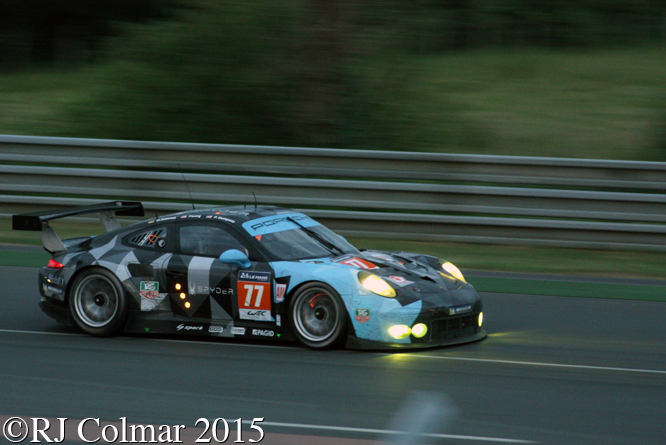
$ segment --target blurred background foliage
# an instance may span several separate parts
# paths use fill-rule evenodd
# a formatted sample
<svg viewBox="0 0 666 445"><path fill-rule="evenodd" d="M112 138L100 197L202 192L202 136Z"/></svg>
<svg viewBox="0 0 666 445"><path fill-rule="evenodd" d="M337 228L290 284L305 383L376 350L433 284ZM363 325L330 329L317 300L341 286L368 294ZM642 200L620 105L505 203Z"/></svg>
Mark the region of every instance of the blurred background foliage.
<svg viewBox="0 0 666 445"><path fill-rule="evenodd" d="M666 160L666 57L666 10L662 0L334 0L57 0L0 0L0 129L2 133L245 144L470 152L527 155Z"/></svg>

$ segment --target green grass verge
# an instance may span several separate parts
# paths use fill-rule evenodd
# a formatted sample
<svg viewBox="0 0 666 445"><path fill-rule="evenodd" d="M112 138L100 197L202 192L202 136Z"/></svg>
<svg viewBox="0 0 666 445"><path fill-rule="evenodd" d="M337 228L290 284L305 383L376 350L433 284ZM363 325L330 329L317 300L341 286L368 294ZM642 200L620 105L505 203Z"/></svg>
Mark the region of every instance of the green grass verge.
<svg viewBox="0 0 666 445"><path fill-rule="evenodd" d="M666 103L666 85L663 81L666 75L666 46L652 46L580 51L510 50L476 51L432 58L423 62L423 78L419 84L421 88L429 90L430 101L447 100L459 105L463 117L473 122L482 123L492 141L482 152L490 154L642 160L666 160L666 154L658 146L659 128L663 128Z"/></svg>
<svg viewBox="0 0 666 445"><path fill-rule="evenodd" d="M0 266L12 266L35 267L42 267L46 265L50 257L50 255L46 252L31 252L8 250L0 250Z"/></svg>
<svg viewBox="0 0 666 445"><path fill-rule="evenodd" d="M666 302L666 286L611 284L543 280L500 278L474 277L469 280L478 292L506 293L536 295L612 299Z"/></svg>

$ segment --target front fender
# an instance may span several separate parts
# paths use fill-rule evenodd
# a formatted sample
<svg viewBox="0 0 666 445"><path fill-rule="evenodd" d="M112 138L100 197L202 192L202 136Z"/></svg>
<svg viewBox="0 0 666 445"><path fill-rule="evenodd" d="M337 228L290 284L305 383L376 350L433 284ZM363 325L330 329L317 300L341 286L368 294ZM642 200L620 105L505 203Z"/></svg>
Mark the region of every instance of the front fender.
<svg viewBox="0 0 666 445"><path fill-rule="evenodd" d="M421 310L421 302L418 301L404 308L395 298L388 298L377 295L363 288L357 277L359 269L343 265L327 263L323 264L290 262L272 262L276 278L290 277L287 292L288 296L294 289L307 282L317 281L327 284L337 291L343 301L351 320L351 328L349 334L362 339L382 342L399 343L409 344L409 339L396 340L388 334L388 329L395 324L405 324L411 327Z"/></svg>

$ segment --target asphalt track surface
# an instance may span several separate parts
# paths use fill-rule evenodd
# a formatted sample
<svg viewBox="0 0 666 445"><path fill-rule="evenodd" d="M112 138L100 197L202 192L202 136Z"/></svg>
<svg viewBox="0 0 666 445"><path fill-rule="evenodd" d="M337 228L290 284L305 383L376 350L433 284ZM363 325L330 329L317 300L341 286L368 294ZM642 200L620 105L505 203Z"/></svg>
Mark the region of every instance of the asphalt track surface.
<svg viewBox="0 0 666 445"><path fill-rule="evenodd" d="M169 336L92 338L55 322L39 311L35 268L0 267L3 307L0 313L0 421L12 416L52 418L67 417L69 423L92 417L116 423L123 417L136 424L185 425L191 439L196 438L195 421L200 418L244 419L264 417L265 444L368 444L380 441L408 443L405 437L384 432L415 428L430 410L426 431L432 435L419 437L414 443L466 444L529 443L570 445L613 444L665 444L666 438L666 303L659 303L484 293L487 340L467 345L404 353L339 351L317 352L292 344L247 343L187 340ZM71 432L66 437L66 443L84 443ZM10 443L0 435L0 444ZM244 432L243 440L254 437Z"/></svg>

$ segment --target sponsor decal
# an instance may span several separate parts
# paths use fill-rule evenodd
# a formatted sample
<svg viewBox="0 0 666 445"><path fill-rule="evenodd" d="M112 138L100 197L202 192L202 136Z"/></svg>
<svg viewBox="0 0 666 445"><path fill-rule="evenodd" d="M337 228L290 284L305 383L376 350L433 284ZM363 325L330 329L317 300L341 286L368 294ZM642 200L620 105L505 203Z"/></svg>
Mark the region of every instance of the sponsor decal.
<svg viewBox="0 0 666 445"><path fill-rule="evenodd" d="M191 325L187 325L182 323L176 327L176 330L179 331L183 330L186 331L203 331L203 326Z"/></svg>
<svg viewBox="0 0 666 445"><path fill-rule="evenodd" d="M51 283L58 286L62 286L64 283L64 278L59 276L54 276L53 274L49 274L47 280Z"/></svg>
<svg viewBox="0 0 666 445"><path fill-rule="evenodd" d="M276 315L276 324L277 326L281 326L281 315Z"/></svg>
<svg viewBox="0 0 666 445"><path fill-rule="evenodd" d="M278 303L283 302L287 287L287 285L286 284L282 284L276 283L276 289L275 302Z"/></svg>
<svg viewBox="0 0 666 445"><path fill-rule="evenodd" d="M274 331L270 330L253 329L252 331L252 335L255 336L270 337L274 337L275 335Z"/></svg>
<svg viewBox="0 0 666 445"><path fill-rule="evenodd" d="M50 292L58 295L62 295L63 294L63 290L54 286L53 286L45 284L43 286L43 290L46 292Z"/></svg>
<svg viewBox="0 0 666 445"><path fill-rule="evenodd" d="M159 294L159 282L155 281L140 281L140 294L142 298L151 299L157 298Z"/></svg>
<svg viewBox="0 0 666 445"><path fill-rule="evenodd" d="M455 315L468 312L472 310L472 305L464 305L466 306L461 306L457 307L449 308L449 315Z"/></svg>
<svg viewBox="0 0 666 445"><path fill-rule="evenodd" d="M242 319L247 320L268 321L272 321L270 310L265 310L243 309L239 309L239 318Z"/></svg>
<svg viewBox="0 0 666 445"><path fill-rule="evenodd" d="M245 335L246 329L247 328L241 327L232 327L230 331L232 335Z"/></svg>
<svg viewBox="0 0 666 445"><path fill-rule="evenodd" d="M212 217L215 219L234 224L235 222L236 221L225 217L219 216L215 215L217 216Z"/></svg>
<svg viewBox="0 0 666 445"><path fill-rule="evenodd" d="M210 333L222 333L223 331L223 327L221 326L216 326L210 325L208 331Z"/></svg>
<svg viewBox="0 0 666 445"><path fill-rule="evenodd" d="M242 224L243 227L251 236L262 235L290 230L299 229L298 223L299 224L304 227L311 227L321 225L304 214L298 213L290 213L283 216L272 216L264 217L248 221ZM297 225L294 221L298 221Z"/></svg>
<svg viewBox="0 0 666 445"><path fill-rule="evenodd" d="M353 257L339 262L341 263L350 266L368 270L373 269L377 269L377 266L367 261L357 257Z"/></svg>
<svg viewBox="0 0 666 445"><path fill-rule="evenodd" d="M211 219L209 218L213 218L213 215L207 215L206 218Z"/></svg>
<svg viewBox="0 0 666 445"><path fill-rule="evenodd" d="M268 283L270 280L270 276L271 276L270 272L265 272L241 271L239 277L239 281L251 281L264 283Z"/></svg>
<svg viewBox="0 0 666 445"><path fill-rule="evenodd" d="M159 222L172 220L176 220L178 218L174 216L170 216L172 217L167 217L159 218L154 222Z"/></svg>
<svg viewBox="0 0 666 445"><path fill-rule="evenodd" d="M355 309L355 320L362 324L367 322L369 321L371 317L370 313L370 309Z"/></svg>
<svg viewBox="0 0 666 445"><path fill-rule="evenodd" d="M239 315L240 319L255 320L272 320L270 313L271 309L271 272L240 271L237 284L237 288Z"/></svg>
<svg viewBox="0 0 666 445"><path fill-rule="evenodd" d="M232 288L211 287L207 286L197 285L193 283L189 283L188 288L190 295L200 294L219 295L233 295L234 292Z"/></svg>
<svg viewBox="0 0 666 445"><path fill-rule="evenodd" d="M389 276L388 278L393 282L398 285L402 287L413 283L413 282L408 280L405 278L401 276Z"/></svg>

